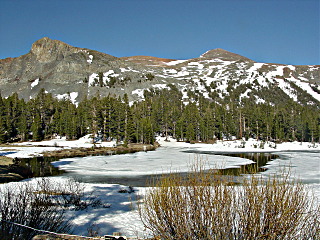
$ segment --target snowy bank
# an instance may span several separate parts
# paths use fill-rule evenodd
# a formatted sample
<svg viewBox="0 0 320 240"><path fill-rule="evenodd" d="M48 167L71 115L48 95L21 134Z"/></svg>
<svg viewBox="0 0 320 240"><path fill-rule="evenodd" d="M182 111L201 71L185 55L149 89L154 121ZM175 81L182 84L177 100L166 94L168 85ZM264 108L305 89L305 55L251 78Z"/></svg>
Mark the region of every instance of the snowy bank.
<svg viewBox="0 0 320 240"><path fill-rule="evenodd" d="M27 158L37 156L42 156L43 152L51 151L55 151L65 149L78 148L82 148L103 147L113 147L117 146L116 141L102 142L102 141L94 143L93 145L91 135L87 135L77 140L68 140L64 137L58 137L55 139L44 141L37 142L33 141L23 142L19 143L15 143L10 146L0 147L0 153L5 150L8 154L3 153L5 156L13 158Z"/></svg>
<svg viewBox="0 0 320 240"><path fill-rule="evenodd" d="M144 188L134 188L134 192L131 193L127 191L128 187L120 185L108 184L85 184L84 194L88 196L83 198L93 198L100 201L96 206L89 206L85 209L76 210L71 206L66 209L66 218L70 220L73 226L73 234L85 236L89 236L89 230L95 230L100 236L112 234L114 232L119 232L123 235L131 238L138 239L135 237L144 237L146 233L139 216L137 204L139 201L139 196L144 194L145 190ZM28 183L35 187L36 187L38 179L34 178L18 182L13 182L0 185L0 188L9 186L9 188L20 189L16 186ZM50 177L51 183L57 186L61 186L67 183L69 179L67 177Z"/></svg>
<svg viewBox="0 0 320 240"><path fill-rule="evenodd" d="M248 139L247 141L241 140L234 140L226 141L218 140L215 144L197 143L192 144L183 142L178 142L174 139L170 138L169 137L167 142L164 137L158 137L157 140L161 146L165 146L186 147L203 151L209 151L217 153L233 153L262 152L260 153L269 152L294 151L320 151L320 143L300 142L287 142L279 143L258 141L254 139Z"/></svg>
<svg viewBox="0 0 320 240"><path fill-rule="evenodd" d="M71 208L66 210L66 217L71 220L74 227L74 231L73 234L79 235L88 236L88 230L90 229L96 231L101 236L111 234L114 232L119 232L131 239L146 239L148 233L141 222L137 205L143 203L142 199L148 189L149 188L134 188L135 192L131 193L123 191L129 188L121 185L109 184L90 184L86 183L85 193L91 195L100 200L101 204L102 205L94 207L90 206L88 208L81 210L75 210ZM9 183L8 185L14 188L19 184L23 184L23 182L29 182L32 184L36 184L37 179L29 179L22 182L17 182ZM50 177L57 184L63 184L68 180L66 177ZM311 187L316 190L320 188L320 184L312 185ZM315 195L320 199L319 191ZM5 185L0 185L1 188Z"/></svg>
<svg viewBox="0 0 320 240"><path fill-rule="evenodd" d="M218 140L216 143L212 144L198 143L192 144L184 142L178 142L170 137L167 142L164 137L157 137L157 140L162 147L175 147L188 148L200 151L208 151L216 153L227 153L266 152L296 151L320 151L320 143L298 142L286 142L277 144L273 142L264 142L251 139L245 141L241 140L223 141ZM100 141L93 144L92 139L89 135L87 135L77 140L68 140L64 137L50 140L46 141L34 142L29 141L29 142L16 143L11 146L0 147L0 152L6 150L7 153L2 152L2 155L13 158L26 158L36 156L41 156L44 151L53 151L71 148L90 148L94 146L99 147L114 147L117 145L115 141L104 142Z"/></svg>

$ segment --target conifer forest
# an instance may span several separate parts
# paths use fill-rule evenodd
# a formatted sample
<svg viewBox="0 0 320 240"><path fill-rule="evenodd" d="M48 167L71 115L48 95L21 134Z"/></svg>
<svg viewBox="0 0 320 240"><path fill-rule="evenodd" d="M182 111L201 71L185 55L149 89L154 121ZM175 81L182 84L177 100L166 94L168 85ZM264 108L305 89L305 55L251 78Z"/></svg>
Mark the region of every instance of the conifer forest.
<svg viewBox="0 0 320 240"><path fill-rule="evenodd" d="M275 105L267 103L256 103L248 99L244 99L240 102L230 98L226 98L220 101L212 101L201 96L191 95L188 102L183 101L181 92L172 84L169 89L145 91L144 96L144 101L129 103L128 96L120 97L110 95L106 97L95 96L89 99L85 99L77 104L72 103L69 99L57 99L42 89L36 97L27 101L20 99L16 93L7 98L0 97L0 143L31 140L38 141L56 136L65 136L68 140L76 139L89 134L105 141L116 140L124 144L133 143L140 143L153 144L157 135L173 137L180 141L213 143L217 139L231 140L233 136L238 139L247 138L253 138L265 141L299 141L320 142L320 111L318 105L302 105L294 101L282 103Z"/></svg>

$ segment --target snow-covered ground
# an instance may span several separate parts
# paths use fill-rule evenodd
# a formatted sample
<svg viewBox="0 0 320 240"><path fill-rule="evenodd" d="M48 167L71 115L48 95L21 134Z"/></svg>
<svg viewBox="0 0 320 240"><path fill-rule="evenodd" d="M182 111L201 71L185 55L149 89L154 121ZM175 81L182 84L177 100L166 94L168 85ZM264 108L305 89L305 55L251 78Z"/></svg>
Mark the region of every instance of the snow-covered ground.
<svg viewBox="0 0 320 240"><path fill-rule="evenodd" d="M229 168L252 163L252 161L247 159L214 154L226 153L253 152L273 152L280 156L266 165L267 171L260 174L269 174L290 166L294 176L298 177L314 191L316 197L320 200L320 144L302 143L297 142L277 144L271 143L265 143L261 148L261 143L251 139L246 142L240 141L220 141L215 144L205 144L199 143L193 144L178 142L172 139L166 141L162 138L157 138L162 147L154 151L146 152L140 152L132 154L63 159L52 164L73 173L76 177L87 176L106 176L122 177L148 175L173 171L187 171L195 158L203 159L208 166ZM107 183L86 183L88 192L93 191L103 204L110 204L110 208L97 207L79 211L68 211L67 214L75 226L74 234L88 235L87 228L94 227L102 235L118 231L128 236L135 237L141 237L146 234L142 223L139 218L137 207L137 196L144 194L146 187L134 187L136 193L119 193L119 190L127 187L117 184ZM49 146L82 147L92 147L91 139L87 137L76 141L67 141L63 138L39 143L30 142L21 144ZM57 147L23 147L16 145L11 152L16 152L6 155L10 157L26 157L32 154L40 154L42 150L56 149ZM65 182L68 176L60 176L58 177L49 177L55 180ZM10 152L7 146L4 152ZM100 143L108 145L115 143ZM33 179L25 181L36 181Z"/></svg>
<svg viewBox="0 0 320 240"><path fill-rule="evenodd" d="M82 147L86 148L90 148L94 146L99 147L112 147L116 146L116 141L104 142L98 142L94 144L92 142L92 138L88 135L77 140L67 141L65 137L58 137L54 139L46 141L36 142L28 141L30 142L24 142L12 144L12 147L4 146L6 147L0 147L0 153L5 149L8 154L2 152L5 156L13 158L17 157L18 158L27 158L35 156L41 156L41 153L47 151L52 151L70 148L78 148Z"/></svg>
<svg viewBox="0 0 320 240"><path fill-rule="evenodd" d="M217 153L228 153L264 152L298 151L320 151L320 143L298 142L285 142L280 144L276 144L273 142L263 142L252 139L245 141L240 140L228 141L218 141L214 144L207 144L201 143L191 144L183 142L178 142L174 139L170 138L166 142L164 137L158 137L157 140L162 147L179 148L189 149L201 151L209 151ZM11 153L6 155L6 156L14 158L15 157L26 158L32 156L41 155L41 152L58 150L62 148L70 148L85 147L89 148L93 146L92 138L88 135L77 140L67 141L65 137L58 137L54 139L46 141L36 142L31 141L18 143L13 144ZM111 147L116 146L116 141L111 141L109 142L99 142L95 143L95 146L100 147ZM0 147L0 151L11 149L7 146L5 147Z"/></svg>
<svg viewBox="0 0 320 240"><path fill-rule="evenodd" d="M124 235L133 238L138 237L143 237L146 233L139 216L137 204L139 195L145 193L145 188L135 188L135 193L121 193L121 190L129 189L125 186L114 184L86 184L85 191L86 195L101 201L101 205L94 207L90 206L84 210L76 210L72 207L66 210L66 217L71 220L74 227L73 230L73 234L77 235L88 236L88 228L97 231L101 236L106 235L110 235L115 232L120 232ZM17 190L17 185L27 183L36 186L37 182L36 178L29 179L19 182L13 182L0 185L1 188L7 185ZM58 185L62 185L68 181L68 177L59 176L49 178Z"/></svg>
<svg viewBox="0 0 320 240"><path fill-rule="evenodd" d="M203 151L210 151L218 153L226 153L230 152L234 153L257 152L269 152L292 151L309 151L311 150L320 151L320 144L316 143L313 144L308 142L285 142L280 144L276 144L273 142L264 142L258 141L254 139L249 139L246 141L239 140L229 141L218 141L214 144L207 144L201 143L191 144L183 142L177 142L173 139L170 138L168 142L163 138L158 138L159 143L163 146L171 146L187 148L195 149Z"/></svg>

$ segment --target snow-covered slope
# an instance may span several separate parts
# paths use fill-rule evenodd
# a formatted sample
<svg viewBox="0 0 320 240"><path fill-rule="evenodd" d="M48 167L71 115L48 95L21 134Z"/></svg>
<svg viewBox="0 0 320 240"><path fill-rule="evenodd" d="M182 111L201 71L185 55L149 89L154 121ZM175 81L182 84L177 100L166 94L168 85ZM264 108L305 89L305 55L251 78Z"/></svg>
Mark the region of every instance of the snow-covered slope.
<svg viewBox="0 0 320 240"><path fill-rule="evenodd" d="M320 66L299 66L263 63L257 63L253 61L235 54L219 49L208 52L195 59L167 61L157 65L158 67L149 68L148 70L157 80L162 82L162 84L152 84L148 87L139 90L135 89L131 93L141 97L140 93L144 90L150 91L151 88L160 89L173 82L180 90L183 93L189 90L199 95L212 99L217 98L222 99L228 96L232 97L241 102L245 98L252 98L258 103L263 103L267 101L273 103L270 98L264 99L262 95L268 96L268 91L278 92L297 102L304 104L319 104L320 98L320 89L319 82ZM187 94L182 94L187 98ZM223 52L223 55L218 53Z"/></svg>

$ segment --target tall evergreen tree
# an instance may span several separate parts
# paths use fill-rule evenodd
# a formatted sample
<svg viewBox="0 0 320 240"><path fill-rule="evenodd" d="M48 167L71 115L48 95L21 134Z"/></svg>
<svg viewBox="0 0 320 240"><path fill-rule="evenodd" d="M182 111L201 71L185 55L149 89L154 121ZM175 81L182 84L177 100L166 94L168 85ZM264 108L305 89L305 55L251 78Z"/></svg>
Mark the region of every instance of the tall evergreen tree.
<svg viewBox="0 0 320 240"><path fill-rule="evenodd" d="M34 116L33 121L31 126L31 130L34 142L35 141L39 141L43 140L43 137L42 126L40 113L36 112Z"/></svg>

